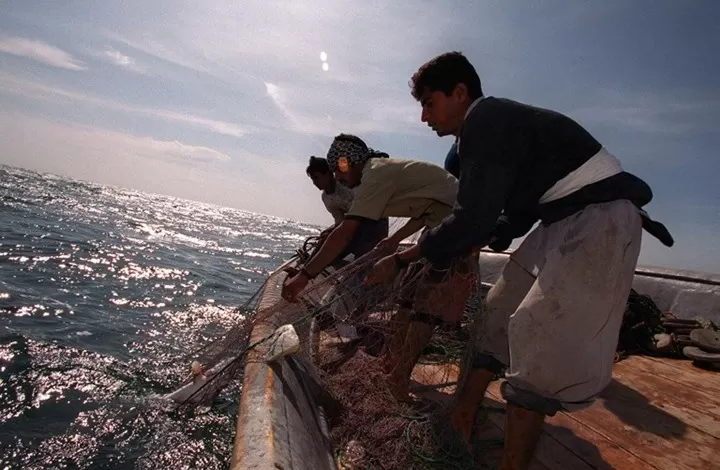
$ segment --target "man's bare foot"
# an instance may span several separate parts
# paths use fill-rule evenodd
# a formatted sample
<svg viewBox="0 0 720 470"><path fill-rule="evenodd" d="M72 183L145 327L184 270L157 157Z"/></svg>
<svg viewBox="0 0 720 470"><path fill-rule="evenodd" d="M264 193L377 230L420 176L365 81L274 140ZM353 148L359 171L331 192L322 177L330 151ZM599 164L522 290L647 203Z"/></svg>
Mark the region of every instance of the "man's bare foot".
<svg viewBox="0 0 720 470"><path fill-rule="evenodd" d="M482 369L470 369L466 382L457 391L455 406L452 413L451 420L452 427L457 431L471 452L471 442L474 423L479 410L482 406L482 401L488 386L494 376L493 372Z"/></svg>
<svg viewBox="0 0 720 470"><path fill-rule="evenodd" d="M459 408L455 408L452 413L451 418L451 425L460 436L467 447L468 451L472 451L471 439L475 416L475 410L467 410Z"/></svg>
<svg viewBox="0 0 720 470"><path fill-rule="evenodd" d="M388 383L389 389L394 398L399 401L404 402L409 399L409 386L410 382L409 378L403 379L398 378L397 374L390 374L388 377Z"/></svg>
<svg viewBox="0 0 720 470"><path fill-rule="evenodd" d="M543 428L545 417L543 414L522 408L512 404L508 404L507 413L507 418L505 430L505 443L503 459L501 460L500 470L525 470L529 468L539 439Z"/></svg>
<svg viewBox="0 0 720 470"><path fill-rule="evenodd" d="M296 275L300 272L300 270L296 268L291 266L286 266L288 267L283 268L283 272L284 270L287 274L288 272L288 278L294 277Z"/></svg>
<svg viewBox="0 0 720 470"><path fill-rule="evenodd" d="M391 374L395 368L397 361L395 357L388 352L381 358L381 364L383 369L386 374Z"/></svg>
<svg viewBox="0 0 720 470"><path fill-rule="evenodd" d="M411 396L410 398L408 387L393 386L389 388L393 397L399 402L403 402L403 403L411 401Z"/></svg>

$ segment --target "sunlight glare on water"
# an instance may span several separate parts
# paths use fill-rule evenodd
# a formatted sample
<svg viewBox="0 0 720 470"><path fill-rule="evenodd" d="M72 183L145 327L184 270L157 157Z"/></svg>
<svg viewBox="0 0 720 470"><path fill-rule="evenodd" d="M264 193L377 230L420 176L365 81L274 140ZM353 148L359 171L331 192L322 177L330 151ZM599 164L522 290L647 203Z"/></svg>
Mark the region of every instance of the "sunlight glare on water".
<svg viewBox="0 0 720 470"><path fill-rule="evenodd" d="M291 255L305 237L317 231L316 227L233 209L66 179L0 166L0 401L0 468L17 469L63 468L104 469L227 468L231 452L239 382L226 389L211 406L180 414L150 398L170 391L188 371L189 363L181 359L243 318L237 310L261 285L266 275Z"/></svg>

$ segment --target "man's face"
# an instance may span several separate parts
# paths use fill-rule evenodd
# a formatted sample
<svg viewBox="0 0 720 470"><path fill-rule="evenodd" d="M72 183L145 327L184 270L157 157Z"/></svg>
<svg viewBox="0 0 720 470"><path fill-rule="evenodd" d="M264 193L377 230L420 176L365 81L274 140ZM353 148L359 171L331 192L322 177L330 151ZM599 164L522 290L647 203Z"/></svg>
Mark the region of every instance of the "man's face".
<svg viewBox="0 0 720 470"><path fill-rule="evenodd" d="M446 95L441 91L432 91L427 88L420 98L420 102L422 107L421 121L427 123L427 125L441 137L453 134L457 134L462 124L466 107L463 109L463 101L460 96L462 92L459 84L450 95Z"/></svg>
<svg viewBox="0 0 720 470"><path fill-rule="evenodd" d="M338 169L335 170L335 178L346 186L350 188L354 188L360 184L362 174L362 170L361 165L350 165L346 172L343 172Z"/></svg>
<svg viewBox="0 0 720 470"><path fill-rule="evenodd" d="M309 175L314 186L323 191L330 189L332 182L333 176L331 172L324 173L318 172L314 172Z"/></svg>

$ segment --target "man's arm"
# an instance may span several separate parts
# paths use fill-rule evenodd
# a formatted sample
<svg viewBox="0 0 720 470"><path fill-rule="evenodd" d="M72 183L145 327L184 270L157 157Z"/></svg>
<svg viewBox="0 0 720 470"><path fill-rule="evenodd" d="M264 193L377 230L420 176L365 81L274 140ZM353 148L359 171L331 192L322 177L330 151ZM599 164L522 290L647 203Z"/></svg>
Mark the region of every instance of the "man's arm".
<svg viewBox="0 0 720 470"><path fill-rule="evenodd" d="M470 253L472 249L484 246L490 241L494 227L504 207L517 172L518 157L507 152L508 145L501 137L506 134L496 127L500 124L476 113L472 113L466 122L460 141L460 155L461 159L460 180L457 200L452 214L445 219L442 224L425 234L419 242L419 254L436 264L446 264L454 257Z"/></svg>
<svg viewBox="0 0 720 470"><path fill-rule="evenodd" d="M345 219L328 235L320 249L305 265L304 270L310 277L314 277L334 261L349 245L359 225L358 220L351 220Z"/></svg>
<svg viewBox="0 0 720 470"><path fill-rule="evenodd" d="M335 226L338 226L344 220L344 216L345 214L340 210L336 208L328 208L329 213L332 215L334 222Z"/></svg>
<svg viewBox="0 0 720 470"><path fill-rule="evenodd" d="M389 237L390 241L396 245L397 245L405 239L414 234L425 226L423 219L413 219L415 218L409 220L405 225L396 231L393 235Z"/></svg>
<svg viewBox="0 0 720 470"><path fill-rule="evenodd" d="M360 224L362 219L377 220L381 218L394 189L393 181L386 178L381 180L374 180L364 173L363 183L354 190L353 201L351 207L345 215L344 219L329 235L319 250L304 267L305 274L313 278L330 264L348 247Z"/></svg>
<svg viewBox="0 0 720 470"><path fill-rule="evenodd" d="M538 216L534 213L529 211L519 212L506 212L501 215L496 223L493 233L495 240L488 243L488 246L495 251L503 251L510 247L513 240L526 234L538 220Z"/></svg>

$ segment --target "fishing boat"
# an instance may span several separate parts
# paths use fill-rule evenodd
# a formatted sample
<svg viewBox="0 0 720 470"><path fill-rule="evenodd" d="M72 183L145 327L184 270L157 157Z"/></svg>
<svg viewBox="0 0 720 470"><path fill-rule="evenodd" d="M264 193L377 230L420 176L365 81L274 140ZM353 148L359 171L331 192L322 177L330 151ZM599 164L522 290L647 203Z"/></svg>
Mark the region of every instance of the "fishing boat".
<svg viewBox="0 0 720 470"><path fill-rule="evenodd" d="M531 468L540 470L591 469L720 469L720 364L703 363L687 359L635 354L615 364L612 382L591 407L572 413L561 412L547 420ZM306 358L289 354L272 363L264 361L262 347L246 355L231 469L314 469L355 468L339 462L337 445L331 440L326 395ZM663 312L670 312L680 322L701 317L720 324L720 275L650 267L637 267L632 290L650 297ZM480 439L502 441L505 419L500 379L491 383L485 398L485 412L476 432ZM429 386L431 401L451 400L454 387L436 383L457 374L457 365L418 364L412 374L415 381ZM479 258L481 277L485 288L495 282L510 254L482 251ZM260 298L260 310L280 302L280 292L287 272L280 269L270 275ZM286 319L270 318L253 326L251 342L256 342L272 334ZM482 452L490 466L502 453L501 445L488 448Z"/></svg>

